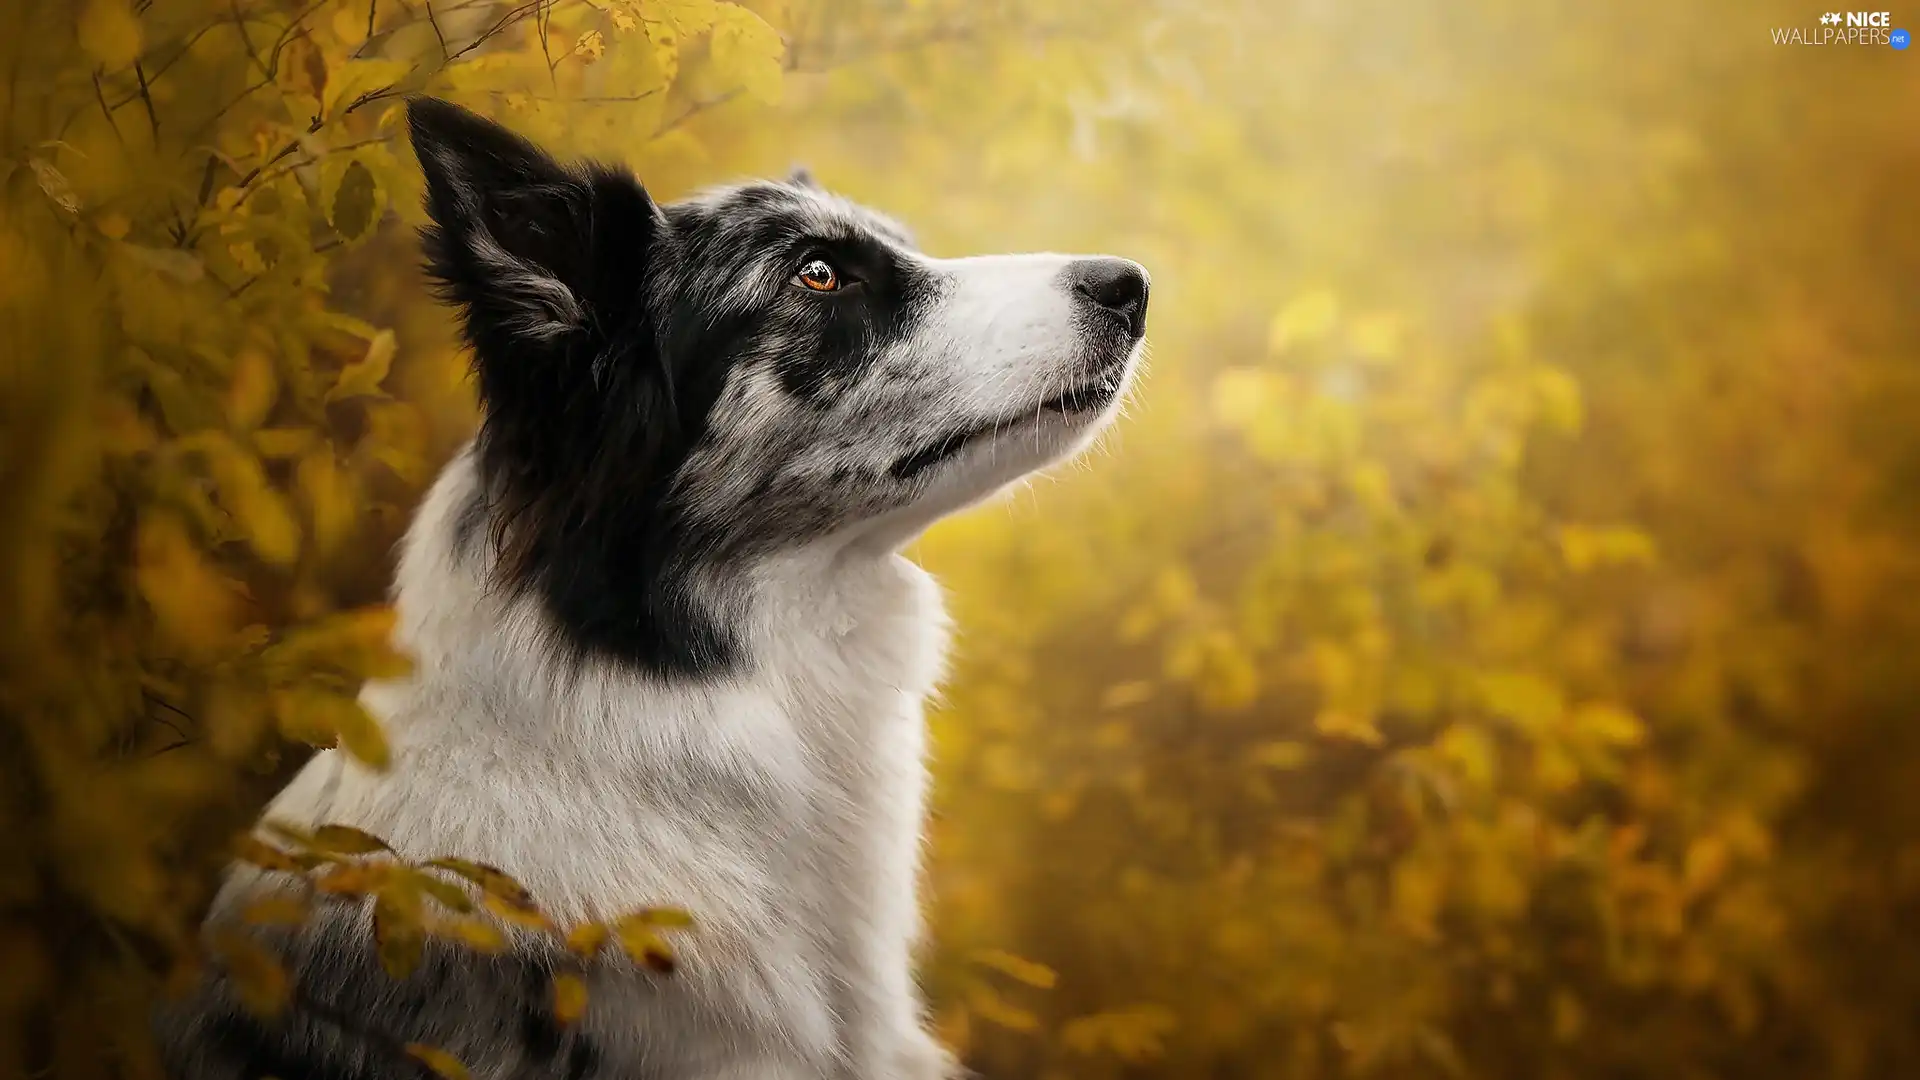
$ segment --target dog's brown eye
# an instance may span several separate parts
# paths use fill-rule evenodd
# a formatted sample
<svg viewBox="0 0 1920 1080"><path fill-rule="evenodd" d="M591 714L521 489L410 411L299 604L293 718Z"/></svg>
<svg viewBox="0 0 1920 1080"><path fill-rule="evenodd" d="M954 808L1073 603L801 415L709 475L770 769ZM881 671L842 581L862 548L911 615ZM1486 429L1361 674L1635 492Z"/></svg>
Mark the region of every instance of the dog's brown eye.
<svg viewBox="0 0 1920 1080"><path fill-rule="evenodd" d="M827 292L836 291L842 287L842 281L836 269L824 259L815 257L808 260L803 264L793 280L797 284L814 291Z"/></svg>

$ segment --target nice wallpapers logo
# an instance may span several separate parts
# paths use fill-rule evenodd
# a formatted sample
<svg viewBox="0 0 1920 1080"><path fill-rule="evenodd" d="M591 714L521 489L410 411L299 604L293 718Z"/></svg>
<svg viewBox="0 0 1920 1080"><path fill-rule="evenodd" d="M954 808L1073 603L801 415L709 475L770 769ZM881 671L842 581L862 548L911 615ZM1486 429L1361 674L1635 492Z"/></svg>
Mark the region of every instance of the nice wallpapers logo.
<svg viewBox="0 0 1920 1080"><path fill-rule="evenodd" d="M1825 12L1818 16L1818 26L1775 27L1772 31L1774 44L1813 46L1842 45L1885 45L1897 50L1906 50L1912 40L1909 31L1893 27L1889 11L1873 12Z"/></svg>

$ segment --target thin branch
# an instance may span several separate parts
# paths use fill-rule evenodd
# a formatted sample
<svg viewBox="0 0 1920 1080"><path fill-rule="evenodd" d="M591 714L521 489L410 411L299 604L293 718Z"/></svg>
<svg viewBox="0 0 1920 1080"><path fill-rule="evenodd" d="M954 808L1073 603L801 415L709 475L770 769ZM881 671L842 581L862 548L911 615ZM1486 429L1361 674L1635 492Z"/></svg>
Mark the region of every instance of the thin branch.
<svg viewBox="0 0 1920 1080"><path fill-rule="evenodd" d="M275 168L270 168L273 162L264 163L234 185L244 192L235 205L243 205L263 183L294 170L319 163L319 157L309 157ZM396 134L388 134L328 148L328 154L344 153L368 146L389 143L396 139ZM288 155L282 154L276 157L275 162Z"/></svg>
<svg viewBox="0 0 1920 1080"><path fill-rule="evenodd" d="M741 96L744 92L744 88L736 88L717 96L693 103L674 117L661 123L650 135L648 139L656 139L688 122L699 114L727 103Z"/></svg>
<svg viewBox="0 0 1920 1080"><path fill-rule="evenodd" d="M117 142L124 145L125 141L124 137L118 126L112 110L106 101L100 75L100 69L96 68L93 77L93 84L97 101L115 136Z"/></svg>
<svg viewBox="0 0 1920 1080"><path fill-rule="evenodd" d="M543 55L549 75L550 85L557 91L558 87L556 70L558 61L554 60L550 47L550 37L553 6L551 0L547 0L544 7L536 9L535 17L536 27Z"/></svg>
<svg viewBox="0 0 1920 1080"><path fill-rule="evenodd" d="M530 12L537 11L547 0L530 0L530 2L510 10L498 21L474 40L447 58L447 63L458 59L477 48L507 26L522 19Z"/></svg>
<svg viewBox="0 0 1920 1080"><path fill-rule="evenodd" d="M147 78L142 64L137 60L134 65L134 69L139 80L139 95L144 104L146 112L150 122L152 136L157 147L160 126L150 92Z"/></svg>
<svg viewBox="0 0 1920 1080"><path fill-rule="evenodd" d="M277 37L271 50L260 81L250 85L214 113L201 127L200 134L206 133L225 115L259 90L271 84L277 76L279 62L284 49L292 41L302 22L325 4L327 0L315 0L297 14Z"/></svg>
<svg viewBox="0 0 1920 1080"><path fill-rule="evenodd" d="M246 24L247 20L240 11L239 0L230 0L230 8L233 23L247 54L257 68L265 71L265 65L253 43Z"/></svg>
<svg viewBox="0 0 1920 1080"><path fill-rule="evenodd" d="M199 723L195 718L178 707L148 691L142 690L142 696L149 704L154 705L196 724ZM182 740L190 741L190 736L176 724L162 716L149 713L149 718L167 728Z"/></svg>
<svg viewBox="0 0 1920 1080"><path fill-rule="evenodd" d="M431 0L424 0L427 19L437 38L443 57L443 66L447 58L447 46L446 39L436 18Z"/></svg>

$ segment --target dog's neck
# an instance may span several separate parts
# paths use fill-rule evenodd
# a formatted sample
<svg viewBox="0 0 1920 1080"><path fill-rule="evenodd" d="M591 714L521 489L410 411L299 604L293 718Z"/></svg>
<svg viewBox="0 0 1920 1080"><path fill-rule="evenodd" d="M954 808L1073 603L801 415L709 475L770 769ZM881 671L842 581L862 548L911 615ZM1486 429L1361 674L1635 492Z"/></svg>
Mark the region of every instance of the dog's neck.
<svg viewBox="0 0 1920 1080"><path fill-rule="evenodd" d="M867 694L875 683L923 694L931 689L943 666L945 623L937 590L928 577L898 553L896 544L870 542L870 534L837 537L762 556L704 579L697 570L689 582L737 646L734 658L722 668L702 674L663 672L569 648L566 633L536 593L501 590L494 581L487 525L473 510L481 481L471 452L463 451L448 464L420 506L403 546L394 592L400 618L398 641L416 657L429 679L491 684L511 701L549 703L558 695L605 692L610 684L657 689L665 703L695 692L728 693L753 683L790 687L828 670L838 675L812 692L839 696Z"/></svg>

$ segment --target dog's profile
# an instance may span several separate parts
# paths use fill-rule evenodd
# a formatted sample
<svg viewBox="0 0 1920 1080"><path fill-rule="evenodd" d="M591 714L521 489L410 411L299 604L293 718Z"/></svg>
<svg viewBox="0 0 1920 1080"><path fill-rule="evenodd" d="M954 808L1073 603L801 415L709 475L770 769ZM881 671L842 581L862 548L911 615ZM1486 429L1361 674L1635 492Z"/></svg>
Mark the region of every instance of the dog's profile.
<svg viewBox="0 0 1920 1080"><path fill-rule="evenodd" d="M485 412L479 435L446 466L410 525L397 570L398 643L417 658L414 674L363 691L396 747L395 768L379 775L321 753L268 809L282 821L358 825L412 859L454 855L494 865L526 884L555 919L568 924L662 903L690 909L698 922L671 977L609 959L590 969L587 1015L563 1030L549 1018L550 955L527 943L501 957L437 948L403 981L380 971L363 911L350 906L279 942L312 1008L256 1020L217 979L160 1020L174 1076L325 1080L419 1075L335 1021L350 1015L399 1040L445 1048L478 1076L626 1080L937 1080L954 1067L925 1029L912 969L925 773L922 703L942 673L946 628L936 584L898 552L933 522L1083 448L1120 406L1143 342L1148 276L1128 260L1040 255L931 259L894 223L800 179L742 184L663 206L623 171L559 163L517 135L451 104L424 98L409 106L410 134L427 179L429 272L462 316ZM213 915L225 919L268 881L236 868Z"/></svg>

